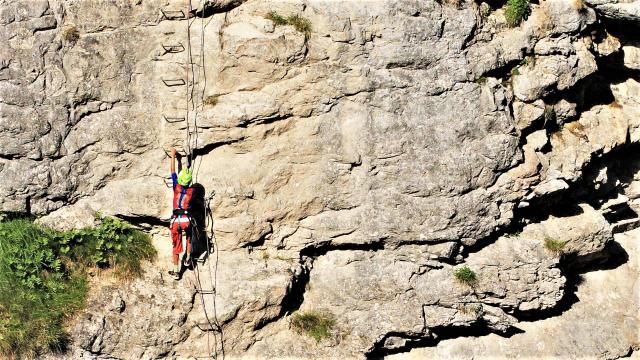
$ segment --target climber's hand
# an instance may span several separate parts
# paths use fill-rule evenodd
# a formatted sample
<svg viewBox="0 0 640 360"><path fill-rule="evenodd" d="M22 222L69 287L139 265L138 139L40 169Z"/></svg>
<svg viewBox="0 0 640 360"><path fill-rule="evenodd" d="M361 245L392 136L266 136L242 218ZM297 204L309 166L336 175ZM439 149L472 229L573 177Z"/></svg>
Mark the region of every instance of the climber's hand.
<svg viewBox="0 0 640 360"><path fill-rule="evenodd" d="M172 146L170 150L171 154L171 157L174 158L176 157L176 149L173 147Z"/></svg>

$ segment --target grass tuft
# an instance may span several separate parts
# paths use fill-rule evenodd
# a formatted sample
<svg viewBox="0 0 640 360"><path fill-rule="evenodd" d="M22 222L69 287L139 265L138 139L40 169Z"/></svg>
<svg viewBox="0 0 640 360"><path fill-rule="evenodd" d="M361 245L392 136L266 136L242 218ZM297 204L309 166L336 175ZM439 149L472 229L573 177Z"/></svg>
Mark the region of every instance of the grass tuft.
<svg viewBox="0 0 640 360"><path fill-rule="evenodd" d="M114 267L120 276L138 276L142 271L140 260L153 259L156 253L147 235L116 219L104 218L98 228L64 232L41 227L27 219L17 219L0 222L0 357L15 358L29 358L49 350L64 350L68 341L68 335L64 328L64 322L84 306L88 289L86 270L90 267Z"/></svg>
<svg viewBox="0 0 640 360"><path fill-rule="evenodd" d="M213 106L217 105L218 103L218 96L213 95L205 97L203 101L204 105Z"/></svg>
<svg viewBox="0 0 640 360"><path fill-rule="evenodd" d="M310 37L312 30L312 26L311 21L297 14L286 17L283 16L274 11L270 11L265 17L273 22L276 26L283 25L289 25L293 26L296 30L304 35L306 40Z"/></svg>
<svg viewBox="0 0 640 360"><path fill-rule="evenodd" d="M313 338L318 342L323 338L329 338L332 328L336 325L335 317L330 313L326 311L310 311L308 312L294 314L291 323L294 329L299 333L304 333Z"/></svg>
<svg viewBox="0 0 640 360"><path fill-rule="evenodd" d="M471 287L475 286L477 283L477 277L474 271L472 271L468 266L464 266L462 267L457 269L454 273L455 278L460 282Z"/></svg>
<svg viewBox="0 0 640 360"><path fill-rule="evenodd" d="M508 0L505 9L505 16L507 23L510 27L514 27L519 25L528 15L530 10L529 7L529 0Z"/></svg>
<svg viewBox="0 0 640 360"><path fill-rule="evenodd" d="M544 244L546 249L555 254L562 254L567 243L566 241L562 241L546 236L544 240Z"/></svg>
<svg viewBox="0 0 640 360"><path fill-rule="evenodd" d="M79 32L75 26L66 26L61 32L62 39L66 41L71 43L75 43L79 38Z"/></svg>
<svg viewBox="0 0 640 360"><path fill-rule="evenodd" d="M287 18L281 15L274 11L270 11L267 15L266 17L267 19L272 21L275 25L288 25L288 23Z"/></svg>
<svg viewBox="0 0 640 360"><path fill-rule="evenodd" d="M480 85L481 85L485 84L488 80L489 79L485 76L482 76L475 80L475 82Z"/></svg>

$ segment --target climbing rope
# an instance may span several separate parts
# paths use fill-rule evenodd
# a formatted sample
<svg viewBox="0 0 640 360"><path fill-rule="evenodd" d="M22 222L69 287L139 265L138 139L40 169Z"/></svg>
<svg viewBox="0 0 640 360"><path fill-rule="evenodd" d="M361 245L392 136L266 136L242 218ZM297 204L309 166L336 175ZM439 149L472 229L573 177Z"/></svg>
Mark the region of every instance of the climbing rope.
<svg viewBox="0 0 640 360"><path fill-rule="evenodd" d="M210 203L215 193L212 191L211 195L206 199L205 206L205 230L204 239L205 239L207 255L211 255L210 239L213 240L215 252L215 269L211 268L211 261L207 261L208 268L210 276L211 294L213 297L213 323L209 315L206 306L200 272L200 267L197 262L193 263L195 271L194 272L197 285L196 288L199 294L204 313L209 326L207 333L207 346L209 354L213 354L212 358L217 359L218 343L218 338L214 333L214 352L211 351L210 340L210 335L209 331L213 330L217 330L220 335L220 339L222 358L223 360L225 356L224 347L224 337L222 328L217 317L217 305L216 301L217 289L217 275L219 255L218 246L214 231L213 215L211 210ZM192 239L201 239L198 227L196 222L191 219ZM207 228L210 231L211 237L207 237Z"/></svg>
<svg viewBox="0 0 640 360"><path fill-rule="evenodd" d="M186 71L186 120L187 124L186 133L188 164L193 171L193 182L197 182L199 167L195 167L195 149L197 149L199 132L197 124L199 112L204 110L204 99L207 83L205 60L205 32L204 17L200 16L201 33L200 40L200 64L202 72L202 92L200 98L200 106L196 105L194 98L196 79L191 42L191 27L196 20L191 21L189 17L193 14L192 1L188 0L187 23L187 63L185 67ZM214 243L215 259L215 266L213 270L211 262L206 259L210 276L211 294L213 298L213 323L206 308L205 293L201 281L200 267L197 261L192 260L197 287L203 309L209 328L207 332L207 340L208 358L217 359L218 347L218 337L214 332L214 350L211 352L210 332L215 329L220 335L220 346L223 360L225 356L223 331L217 316L217 306L216 302L217 290L217 277L219 253L213 225L213 217L210 205L214 192L205 201L205 222L204 226L205 234L202 238L196 223L191 218L192 240L205 238L207 257L211 255L211 238ZM190 108L194 119L193 130L190 124ZM191 86L189 82L189 73L191 73ZM211 237L206 233L208 228L210 231Z"/></svg>

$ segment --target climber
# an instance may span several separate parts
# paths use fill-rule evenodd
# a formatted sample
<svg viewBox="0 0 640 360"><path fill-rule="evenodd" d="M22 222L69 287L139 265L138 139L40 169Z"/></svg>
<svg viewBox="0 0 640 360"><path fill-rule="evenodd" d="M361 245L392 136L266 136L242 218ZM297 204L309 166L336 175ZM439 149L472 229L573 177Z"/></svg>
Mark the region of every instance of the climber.
<svg viewBox="0 0 640 360"><path fill-rule="evenodd" d="M173 186L173 214L171 219L170 226L173 248L173 261L174 269L168 272L176 280L180 279L179 255L183 250L181 235L184 231L186 238L186 243L185 266L190 266L191 260L191 237L192 233L191 225L193 221L189 212L191 208L191 200L193 199L194 189L190 186L192 178L192 173L190 169L182 168L178 176L176 175L175 168L176 148L171 148L171 163L170 167Z"/></svg>

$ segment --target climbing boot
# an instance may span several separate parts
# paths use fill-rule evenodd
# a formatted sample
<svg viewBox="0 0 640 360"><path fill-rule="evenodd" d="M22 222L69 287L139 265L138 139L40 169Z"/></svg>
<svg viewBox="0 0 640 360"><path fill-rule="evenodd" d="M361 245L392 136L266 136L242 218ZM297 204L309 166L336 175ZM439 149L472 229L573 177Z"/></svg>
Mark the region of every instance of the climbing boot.
<svg viewBox="0 0 640 360"><path fill-rule="evenodd" d="M175 280L180 280L180 273L176 271L172 270L168 271L169 275Z"/></svg>

